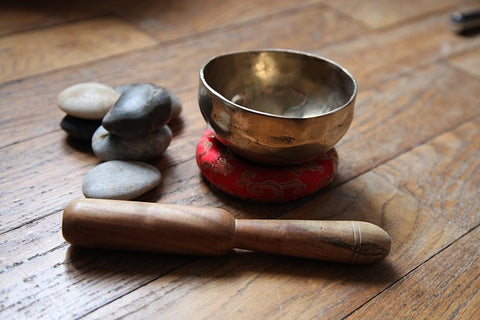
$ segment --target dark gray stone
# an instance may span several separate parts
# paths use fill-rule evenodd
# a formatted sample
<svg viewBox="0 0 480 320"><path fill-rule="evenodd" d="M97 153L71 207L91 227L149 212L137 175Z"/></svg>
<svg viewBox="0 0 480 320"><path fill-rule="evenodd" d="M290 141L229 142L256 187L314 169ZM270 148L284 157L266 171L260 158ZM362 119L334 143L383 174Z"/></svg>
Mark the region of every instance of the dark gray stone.
<svg viewBox="0 0 480 320"><path fill-rule="evenodd" d="M67 115L61 120L60 126L68 135L76 139L82 140L89 141L91 140L93 135L96 130L101 124L101 120L90 120L82 119Z"/></svg>
<svg viewBox="0 0 480 320"><path fill-rule="evenodd" d="M131 138L126 138L109 133L103 126L100 126L93 135L92 140L92 148L96 156L103 160L125 160L148 161L156 159L160 157L162 153L166 150L170 143L172 138L172 132L168 126L164 126L156 131L141 137Z"/></svg>
<svg viewBox="0 0 480 320"><path fill-rule="evenodd" d="M140 162L124 161L115 160L102 163L93 168L85 177L82 186L82 191L86 198L92 198L128 200L136 198L157 186L161 180L161 175L157 168L149 164Z"/></svg>
<svg viewBox="0 0 480 320"><path fill-rule="evenodd" d="M171 91L165 88L164 89L169 93L171 100L171 108L172 108L170 121L176 118L181 114L182 110L182 105L178 97ZM115 87L114 89L121 94L132 87L139 84L125 84Z"/></svg>
<svg viewBox="0 0 480 320"><path fill-rule="evenodd" d="M172 103L168 91L153 84L147 83L135 85L125 90L112 108L105 116L102 123L103 127L111 133L120 136L129 138L140 137L157 130L169 122L171 117Z"/></svg>
<svg viewBox="0 0 480 320"><path fill-rule="evenodd" d="M171 110L172 108L171 115L171 120L178 118L182 111L182 105L179 99L173 92L169 91L168 90L171 100Z"/></svg>
<svg viewBox="0 0 480 320"><path fill-rule="evenodd" d="M136 85L138 85L138 83L134 83L136 84L125 84L118 86L117 86L113 89L116 89L114 90L121 94L132 87Z"/></svg>

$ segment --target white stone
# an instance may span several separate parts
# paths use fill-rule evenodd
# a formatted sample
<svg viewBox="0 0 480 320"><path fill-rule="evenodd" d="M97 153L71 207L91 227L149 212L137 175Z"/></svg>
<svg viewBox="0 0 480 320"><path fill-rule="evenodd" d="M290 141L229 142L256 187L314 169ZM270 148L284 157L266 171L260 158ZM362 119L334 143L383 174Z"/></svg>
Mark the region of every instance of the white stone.
<svg viewBox="0 0 480 320"><path fill-rule="evenodd" d="M86 175L82 185L82 191L86 198L91 198L130 200L136 198L157 186L161 180L161 175L157 168L149 164L140 162L115 160L102 163L94 168Z"/></svg>
<svg viewBox="0 0 480 320"><path fill-rule="evenodd" d="M60 109L69 115L79 118L86 119L101 120L112 107L121 95L111 87L99 83L91 82L87 83L80 83L72 86L65 89L58 95L57 100Z"/></svg>

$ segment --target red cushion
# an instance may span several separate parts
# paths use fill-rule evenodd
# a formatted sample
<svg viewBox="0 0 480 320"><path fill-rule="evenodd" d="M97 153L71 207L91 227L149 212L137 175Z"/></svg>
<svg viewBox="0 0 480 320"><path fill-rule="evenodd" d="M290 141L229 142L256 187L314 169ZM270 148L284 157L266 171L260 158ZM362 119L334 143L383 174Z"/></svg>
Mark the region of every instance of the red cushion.
<svg viewBox="0 0 480 320"><path fill-rule="evenodd" d="M229 194L240 198L266 202L282 202L301 198L327 186L333 179L337 170L338 158L335 149L331 149L325 154L317 159L303 164L288 166L269 166L251 162L234 154L216 139L212 131L206 130L199 142L196 149L196 161L203 175L214 187Z"/></svg>

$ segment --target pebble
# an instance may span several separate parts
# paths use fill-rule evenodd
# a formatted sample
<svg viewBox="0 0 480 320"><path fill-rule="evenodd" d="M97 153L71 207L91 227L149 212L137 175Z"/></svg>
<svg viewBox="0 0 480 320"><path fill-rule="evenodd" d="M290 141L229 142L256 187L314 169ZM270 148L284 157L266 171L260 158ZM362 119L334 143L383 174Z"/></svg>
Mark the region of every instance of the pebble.
<svg viewBox="0 0 480 320"><path fill-rule="evenodd" d="M157 130L168 123L171 118L171 99L167 90L150 83L145 83L134 85L123 92L120 97L109 112L105 116L102 123L103 127L111 133L120 136L129 138L140 137Z"/></svg>
<svg viewBox="0 0 480 320"><path fill-rule="evenodd" d="M171 120L178 118L182 111L182 105L179 99L173 92L169 91L169 93L171 100L171 110L172 108L171 115Z"/></svg>
<svg viewBox="0 0 480 320"><path fill-rule="evenodd" d="M170 121L176 118L181 114L182 110L182 106L181 102L177 96L171 91L167 89L163 88L163 89L167 91L171 99L171 109L172 109L171 113L171 117ZM121 94L127 90L128 89L139 84L126 84L115 87L114 89Z"/></svg>
<svg viewBox="0 0 480 320"><path fill-rule="evenodd" d="M140 83L136 83L134 84L125 84L118 86L114 87L115 90L121 94L132 87L137 85Z"/></svg>
<svg viewBox="0 0 480 320"><path fill-rule="evenodd" d="M92 120L82 119L67 115L61 120L60 126L69 136L80 140L91 141L93 135L96 130L101 124L101 120Z"/></svg>
<svg viewBox="0 0 480 320"><path fill-rule="evenodd" d="M58 95L57 100L60 109L69 115L82 119L101 120L113 106L120 96L120 94L111 87L98 83L92 82L87 83L80 83L72 86L65 89Z"/></svg>
<svg viewBox="0 0 480 320"><path fill-rule="evenodd" d="M86 198L91 198L130 200L136 198L157 186L160 183L161 175L157 168L149 164L140 162L114 160L105 162L98 165L89 172L85 177L82 186L82 191Z"/></svg>
<svg viewBox="0 0 480 320"><path fill-rule="evenodd" d="M124 160L147 161L153 160L159 158L162 153L166 150L170 143L172 138L172 132L169 127L165 125L156 131L144 136L133 138L126 138L109 133L102 125L97 129L92 138L92 148L97 157L103 160Z"/></svg>

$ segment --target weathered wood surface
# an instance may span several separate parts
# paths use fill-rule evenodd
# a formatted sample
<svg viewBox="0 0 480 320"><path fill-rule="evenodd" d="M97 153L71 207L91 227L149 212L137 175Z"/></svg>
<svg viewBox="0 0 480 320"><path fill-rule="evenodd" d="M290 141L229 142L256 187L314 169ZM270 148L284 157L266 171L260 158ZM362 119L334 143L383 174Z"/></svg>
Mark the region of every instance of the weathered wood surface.
<svg viewBox="0 0 480 320"><path fill-rule="evenodd" d="M479 281L478 241L480 169L480 35L461 37L448 30L447 19L458 6L450 1L305 1L300 4L292 1L135 1L124 1L86 1L70 3L58 1L25 1L0 3L0 319L38 318L152 318L268 318L272 319L337 318L479 318ZM84 175L99 162L88 147L68 140L58 126L63 115L56 105L56 95L65 87L83 81L96 81L111 85L149 81L166 87L177 93L185 108L180 118L171 125L175 137L163 157L154 164L161 170L164 182L139 200L175 204L191 204L225 208L239 218L358 219L382 226L392 237L392 252L383 262L367 266L344 265L239 251L217 258L74 249L61 236L62 209L73 199L82 197L80 186ZM340 159L339 174L330 188L309 197L283 205L268 205L241 201L212 190L201 177L194 158L195 145L206 127L196 104L198 69L207 58L224 52L267 47L279 47L313 52L338 61L356 75L360 88L353 125L337 148Z"/></svg>

